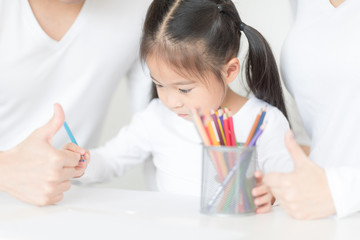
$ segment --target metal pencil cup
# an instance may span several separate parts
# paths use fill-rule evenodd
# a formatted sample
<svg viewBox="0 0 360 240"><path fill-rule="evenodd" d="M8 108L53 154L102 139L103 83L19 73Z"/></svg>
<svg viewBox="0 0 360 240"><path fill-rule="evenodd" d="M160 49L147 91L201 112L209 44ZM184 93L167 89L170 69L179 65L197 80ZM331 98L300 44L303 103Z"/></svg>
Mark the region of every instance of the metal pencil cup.
<svg viewBox="0 0 360 240"><path fill-rule="evenodd" d="M201 212L205 214L215 214L236 215L255 212L254 200L250 191L256 186L256 181L254 177L254 173L256 166L256 148L252 147L236 146L238 147L220 146L204 146L203 149L202 186L201 199Z"/></svg>

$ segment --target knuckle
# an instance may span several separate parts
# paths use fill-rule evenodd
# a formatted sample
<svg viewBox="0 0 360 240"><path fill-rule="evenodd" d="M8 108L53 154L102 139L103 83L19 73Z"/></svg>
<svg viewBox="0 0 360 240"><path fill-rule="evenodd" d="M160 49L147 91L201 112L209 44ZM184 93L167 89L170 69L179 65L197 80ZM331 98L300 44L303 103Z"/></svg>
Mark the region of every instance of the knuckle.
<svg viewBox="0 0 360 240"><path fill-rule="evenodd" d="M59 164L60 163L63 161L63 155L61 154L62 153L57 151L53 153L53 157L51 158L51 162L55 164Z"/></svg>
<svg viewBox="0 0 360 240"><path fill-rule="evenodd" d="M68 143L63 147L66 149L71 149L72 145L72 143Z"/></svg>
<svg viewBox="0 0 360 240"><path fill-rule="evenodd" d="M294 201L296 197L293 191L287 191L289 192L285 193L283 199L287 202L292 202Z"/></svg>
<svg viewBox="0 0 360 240"><path fill-rule="evenodd" d="M53 182L58 181L60 178L61 177L60 170L54 169L50 171L49 170L48 177L48 181Z"/></svg>
<svg viewBox="0 0 360 240"><path fill-rule="evenodd" d="M287 179L283 180L283 186L286 187L291 187L292 186L292 182L291 179Z"/></svg>
<svg viewBox="0 0 360 240"><path fill-rule="evenodd" d="M43 189L43 197L45 197L45 198L50 196L54 193L55 189L55 188L54 184L48 183L46 184L44 184Z"/></svg>

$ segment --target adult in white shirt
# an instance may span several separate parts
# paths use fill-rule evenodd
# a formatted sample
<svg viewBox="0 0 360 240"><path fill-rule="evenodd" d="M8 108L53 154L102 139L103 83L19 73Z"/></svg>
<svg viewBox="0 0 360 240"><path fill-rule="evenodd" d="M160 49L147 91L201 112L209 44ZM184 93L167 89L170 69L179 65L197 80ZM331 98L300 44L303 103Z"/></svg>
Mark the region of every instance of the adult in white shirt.
<svg viewBox="0 0 360 240"><path fill-rule="evenodd" d="M315 1L297 0L296 20L283 47L282 60L282 68L285 80L298 105L299 111L307 131L312 139L310 157L306 157L289 133L286 137L286 143L295 163L295 171L289 174L268 174L264 180L271 188L274 195L283 207L293 216L300 219L321 218L335 214L339 217L343 217L360 210L360 163L358 147L360 146L360 132L358 131L360 111L358 106L360 102L360 76L359 72L360 60L360 33L359 29L360 19L360 2L355 0L329 0Z"/></svg>
<svg viewBox="0 0 360 240"><path fill-rule="evenodd" d="M137 58L142 24L149 1L144 0L121 1L117 0L0 0L0 146L0 190L5 191L23 201L38 205L52 204L62 199L63 194L70 186L70 179L81 174L75 169L81 155L56 149L70 141L62 127L64 120L64 113L59 106L55 105L55 114L51 121L45 124L51 116L54 102L61 103L66 114L66 118L79 144L87 148L96 146L101 125L112 95L120 79L127 73L129 77L132 110L137 111L145 107L149 100L151 81L143 72ZM83 151L79 147L75 151ZM39 130L33 131L43 125Z"/></svg>

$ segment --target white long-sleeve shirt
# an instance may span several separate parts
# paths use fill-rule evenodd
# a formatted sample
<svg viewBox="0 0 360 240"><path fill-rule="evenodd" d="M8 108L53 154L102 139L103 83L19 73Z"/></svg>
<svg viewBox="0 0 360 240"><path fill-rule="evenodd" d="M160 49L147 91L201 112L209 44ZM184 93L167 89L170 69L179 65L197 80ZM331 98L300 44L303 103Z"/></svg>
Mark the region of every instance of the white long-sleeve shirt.
<svg viewBox="0 0 360 240"><path fill-rule="evenodd" d="M360 210L360 157L358 149L360 145L360 133L358 129L360 118L360 97L359 93L360 85L360 1L354 0L347 0L337 8L334 8L328 0L315 1L297 0L296 20L283 47L281 63L285 81L296 102L306 129L312 140L310 159L325 169L327 178L338 216L344 216Z"/></svg>
<svg viewBox="0 0 360 240"><path fill-rule="evenodd" d="M159 99L154 99L145 111L136 115L129 125L120 130L117 136L99 148L91 150L91 161L84 175L79 181L86 182L104 181L116 175L121 175L127 167L138 163L152 156L156 170L156 180L158 189L162 191L200 196L201 180L202 146L201 141L194 124L178 116L163 105ZM251 98L233 117L236 138L238 142L245 142L254 121L261 108L268 106L265 119L267 123L266 128L257 143L258 167L266 172L277 171L289 171L293 170L293 164L284 144L284 134L289 128L287 120L279 110L255 98Z"/></svg>
<svg viewBox="0 0 360 240"><path fill-rule="evenodd" d="M130 86L133 86L130 96L133 110L138 111L146 107L150 99L150 87L152 82L148 76L144 74L141 64L137 61L141 32L146 10L150 1L146 0L133 0L129 1L111 0L86 0L77 18L69 30L59 42L52 39L45 33L37 21L27 0L0 0L0 151L9 149L20 142L37 128L46 123L51 117L53 113L53 105L56 101L63 106L67 120L80 146L88 148L96 146L105 114L116 86L123 77L128 73ZM53 144L59 148L70 140L62 128L54 139Z"/></svg>

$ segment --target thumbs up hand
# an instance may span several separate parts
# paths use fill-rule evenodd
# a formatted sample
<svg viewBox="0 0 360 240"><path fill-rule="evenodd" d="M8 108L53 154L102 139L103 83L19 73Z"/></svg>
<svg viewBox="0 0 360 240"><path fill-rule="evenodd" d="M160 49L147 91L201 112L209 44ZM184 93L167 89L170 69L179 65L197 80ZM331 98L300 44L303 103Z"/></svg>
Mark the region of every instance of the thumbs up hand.
<svg viewBox="0 0 360 240"><path fill-rule="evenodd" d="M314 219L326 217L335 214L335 208L327 181L326 175L324 170L309 159L298 144L296 142L291 131L289 131L285 137L285 144L294 162L294 171L290 173L270 173L266 175L263 180L266 186L270 187L271 191L282 207L293 217L297 219Z"/></svg>
<svg viewBox="0 0 360 240"><path fill-rule="evenodd" d="M51 144L53 137L63 125L65 117L61 105L55 104L54 109L54 114L48 123L36 130L17 146L12 149L0 153L0 190L7 192L22 201L32 204L41 206L55 203L59 201L63 198L63 192L68 190L71 186L70 179L77 175L76 167L78 166L81 155L85 155L86 151L80 148L76 151L56 150Z"/></svg>

